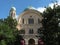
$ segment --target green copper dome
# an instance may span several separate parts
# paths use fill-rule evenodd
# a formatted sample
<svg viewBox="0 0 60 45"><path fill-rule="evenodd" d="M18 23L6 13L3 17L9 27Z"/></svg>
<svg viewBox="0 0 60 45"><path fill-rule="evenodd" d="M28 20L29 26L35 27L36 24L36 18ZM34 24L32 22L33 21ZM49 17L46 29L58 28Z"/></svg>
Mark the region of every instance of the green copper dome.
<svg viewBox="0 0 60 45"><path fill-rule="evenodd" d="M12 10L16 11L16 8L15 7L11 7L11 12Z"/></svg>
<svg viewBox="0 0 60 45"><path fill-rule="evenodd" d="M24 11L31 9L33 10L34 9L35 11L35 8L31 6L30 6L26 8L25 9Z"/></svg>

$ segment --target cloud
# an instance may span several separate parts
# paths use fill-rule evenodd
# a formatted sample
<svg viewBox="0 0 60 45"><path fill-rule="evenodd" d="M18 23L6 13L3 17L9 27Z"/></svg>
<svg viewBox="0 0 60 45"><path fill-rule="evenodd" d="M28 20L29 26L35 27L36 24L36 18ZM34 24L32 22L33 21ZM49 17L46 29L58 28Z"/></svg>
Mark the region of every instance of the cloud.
<svg viewBox="0 0 60 45"><path fill-rule="evenodd" d="M37 10L42 13L43 13L43 11L47 8L42 7L39 7L35 9Z"/></svg>
<svg viewBox="0 0 60 45"><path fill-rule="evenodd" d="M18 15L16 15L15 17L17 20L18 16Z"/></svg>
<svg viewBox="0 0 60 45"><path fill-rule="evenodd" d="M42 13L43 13L43 11L47 8L41 7L36 8L34 7L29 7L29 9L33 9L38 11Z"/></svg>
<svg viewBox="0 0 60 45"><path fill-rule="evenodd" d="M41 7L36 7L38 8L32 7L30 7L30 9L34 9L42 13L43 13L43 11L47 8ZM56 4L56 2L55 3L51 3L47 6L51 7L53 9L54 4ZM57 0L57 4L60 5L60 0ZM56 5L56 6L57 6L58 5Z"/></svg>
<svg viewBox="0 0 60 45"><path fill-rule="evenodd" d="M54 4L56 4L56 3L55 1L54 3L50 3L49 6L50 7L53 9ZM57 4L60 5L60 0L57 0ZM57 6L58 5L56 5L56 6Z"/></svg>
<svg viewBox="0 0 60 45"><path fill-rule="evenodd" d="M54 3L50 3L49 6L50 7L53 9Z"/></svg>
<svg viewBox="0 0 60 45"><path fill-rule="evenodd" d="M58 0L57 1L60 5L60 0Z"/></svg>

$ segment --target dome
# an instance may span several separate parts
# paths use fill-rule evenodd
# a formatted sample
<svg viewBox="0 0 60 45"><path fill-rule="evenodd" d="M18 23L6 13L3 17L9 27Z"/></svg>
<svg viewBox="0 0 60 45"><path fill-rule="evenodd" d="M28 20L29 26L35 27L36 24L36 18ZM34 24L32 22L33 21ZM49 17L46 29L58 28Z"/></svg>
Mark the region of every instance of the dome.
<svg viewBox="0 0 60 45"><path fill-rule="evenodd" d="M35 8L31 6L27 7L24 11L32 9L33 10L35 10Z"/></svg>
<svg viewBox="0 0 60 45"><path fill-rule="evenodd" d="M30 6L29 5L28 9L36 9L34 7Z"/></svg>
<svg viewBox="0 0 60 45"><path fill-rule="evenodd" d="M12 7L11 10L15 10L16 12L16 8L14 7Z"/></svg>

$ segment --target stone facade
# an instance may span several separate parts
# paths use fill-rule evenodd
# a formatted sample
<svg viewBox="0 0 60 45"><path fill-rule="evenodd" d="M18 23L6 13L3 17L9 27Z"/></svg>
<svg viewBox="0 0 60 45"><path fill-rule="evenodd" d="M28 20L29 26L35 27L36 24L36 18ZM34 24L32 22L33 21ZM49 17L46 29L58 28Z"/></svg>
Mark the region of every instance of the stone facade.
<svg viewBox="0 0 60 45"><path fill-rule="evenodd" d="M17 21L18 22L17 28L20 31L20 30L24 30L25 32L24 34L21 34L23 37L25 41L25 44L27 45L28 44L28 42L30 39L34 39L35 40L35 44L38 44L38 38L36 37L38 35L38 29L42 28L42 23L41 23L42 19L43 19L42 14L38 11L30 8L30 9L29 8L24 11L18 16ZM14 10L13 10L13 13L14 11L17 11L13 8ZM16 13L16 12L15 13ZM13 14L14 14L14 13ZM13 15L12 16L13 16Z"/></svg>
<svg viewBox="0 0 60 45"><path fill-rule="evenodd" d="M17 26L18 30L22 30L21 29L25 30L25 33L23 37L24 37L26 43L27 45L30 38L31 40L31 38L35 40L35 44L37 44L38 40L39 39L35 36L38 35L38 29L41 28L42 28L42 23L41 22L43 18L40 12L37 11L32 9L29 9L23 12L23 13L18 16L18 25ZM31 34L29 33L29 29L30 31L32 28L33 32L32 30L33 33ZM29 19L31 19L31 22L29 22Z"/></svg>

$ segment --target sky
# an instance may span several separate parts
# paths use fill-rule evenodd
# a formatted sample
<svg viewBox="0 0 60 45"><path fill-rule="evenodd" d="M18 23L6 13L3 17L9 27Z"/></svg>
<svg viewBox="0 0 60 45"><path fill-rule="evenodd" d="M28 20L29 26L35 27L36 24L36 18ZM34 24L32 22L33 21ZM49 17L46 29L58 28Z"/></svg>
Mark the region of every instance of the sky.
<svg viewBox="0 0 60 45"><path fill-rule="evenodd" d="M15 7L16 9L16 14L18 15L22 13L24 9L30 6L31 6L35 9L41 12L43 12L45 8L43 7L46 7L51 6L52 8L53 2L59 1L57 2L60 3L60 0L0 0L0 20L2 18L6 18L9 14L9 12L11 8L11 7Z"/></svg>

